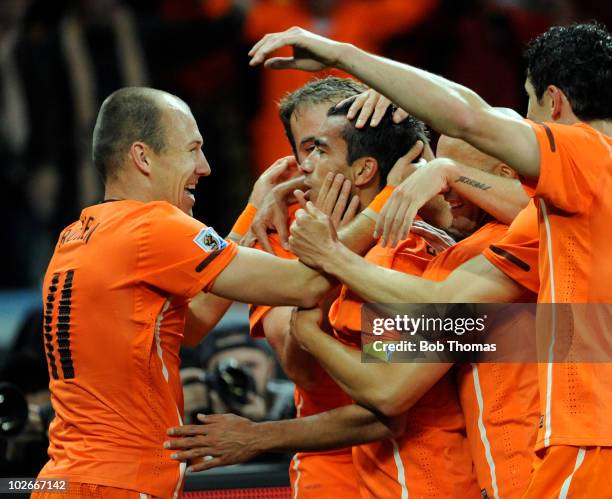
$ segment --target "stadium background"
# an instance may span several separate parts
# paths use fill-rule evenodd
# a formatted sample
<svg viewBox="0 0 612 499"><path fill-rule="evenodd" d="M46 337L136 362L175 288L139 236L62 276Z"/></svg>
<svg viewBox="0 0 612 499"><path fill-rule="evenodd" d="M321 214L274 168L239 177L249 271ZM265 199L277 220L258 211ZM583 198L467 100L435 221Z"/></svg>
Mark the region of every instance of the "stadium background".
<svg viewBox="0 0 612 499"><path fill-rule="evenodd" d="M100 102L115 89L128 85L148 85L177 94L191 106L204 138L204 149L213 174L199 183L194 216L226 234L247 200L254 177L277 158L291 152L276 114L276 102L287 92L308 81L313 75L291 71L275 73L248 67L247 49L263 34L296 25L438 73L475 90L492 105L510 107L524 114L527 101L523 90L524 70L521 53L527 41L551 25L596 19L611 27L612 6L596 0L117 0L0 0L0 205L5 219L1 250L3 267L0 277L0 382L10 381L26 394L46 387L46 367L33 320L41 307L39 286L59 230L79 216L80 209L101 199L102 185L89 159L92 126ZM284 461L274 469L258 464L241 469L243 475L218 473L190 482L193 488L209 489L225 485L261 487L286 483ZM0 476L34 475L32 460L0 469ZM246 312L240 306L232 312L231 320L246 323ZM8 448L6 438L0 445L2 453ZM252 497L272 497L267 491ZM44 460L44 445L37 450Z"/></svg>

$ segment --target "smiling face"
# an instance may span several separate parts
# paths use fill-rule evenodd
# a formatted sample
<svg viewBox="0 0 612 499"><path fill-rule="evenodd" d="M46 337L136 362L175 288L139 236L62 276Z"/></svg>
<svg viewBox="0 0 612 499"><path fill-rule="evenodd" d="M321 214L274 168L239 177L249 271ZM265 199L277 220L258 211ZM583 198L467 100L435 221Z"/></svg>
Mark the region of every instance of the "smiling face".
<svg viewBox="0 0 612 499"><path fill-rule="evenodd" d="M351 165L347 164L348 148L347 143L341 135L347 122L345 116L331 116L327 117L319 129L313 142L314 148L308 157L303 161L301 168L305 176L305 183L311 190L313 194L317 195L323 184L328 173L336 174L341 173L354 184Z"/></svg>
<svg viewBox="0 0 612 499"><path fill-rule="evenodd" d="M202 150L202 138L195 120L190 110L183 102L168 95L163 97L160 106L162 110L162 122L165 133L165 148L158 154L151 150L149 156L151 163L151 183L155 199L167 201L180 209L187 214L192 215L192 209L195 202L195 189L200 177L209 175L211 170Z"/></svg>

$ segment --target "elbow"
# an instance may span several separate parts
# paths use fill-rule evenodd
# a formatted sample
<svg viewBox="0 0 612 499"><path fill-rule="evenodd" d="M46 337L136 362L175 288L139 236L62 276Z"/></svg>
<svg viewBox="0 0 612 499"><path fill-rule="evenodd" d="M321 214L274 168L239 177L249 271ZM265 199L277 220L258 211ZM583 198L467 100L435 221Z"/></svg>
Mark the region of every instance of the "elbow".
<svg viewBox="0 0 612 499"><path fill-rule="evenodd" d="M467 141L472 137L479 133L478 128L480 124L484 122L481 118L481 106L476 105L476 101L472 102L464 95L457 94L456 98L450 106L447 116L450 117L448 128L444 133L450 136ZM476 94L473 95L477 98Z"/></svg>
<svg viewBox="0 0 612 499"><path fill-rule="evenodd" d="M412 404L407 404L403 390L398 390L391 386L386 388L382 387L379 385L373 389L371 394L366 398L369 400L363 400L364 404L369 406L377 412L388 418L394 418L404 413Z"/></svg>

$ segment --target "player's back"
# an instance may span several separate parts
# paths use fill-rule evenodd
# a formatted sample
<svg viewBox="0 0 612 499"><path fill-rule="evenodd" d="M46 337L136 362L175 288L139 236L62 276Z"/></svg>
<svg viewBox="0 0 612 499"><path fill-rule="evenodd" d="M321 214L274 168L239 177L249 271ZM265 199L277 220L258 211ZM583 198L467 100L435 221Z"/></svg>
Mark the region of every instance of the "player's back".
<svg viewBox="0 0 612 499"><path fill-rule="evenodd" d="M177 488L184 466L172 460L163 448L167 428L181 423L182 401L178 353L181 341L188 298L204 287L202 275L210 270L196 272L196 261L208 255L195 243L179 256L160 243L160 234L165 233L177 245L183 244L179 237L173 239L173 230L181 231L191 242L203 225L166 203L143 203L135 201L123 201L92 206L83 210L80 220L66 228L61 234L44 280L43 297L45 304L44 338L49 367L52 401L56 414L50 428L50 460L41 472L41 476L66 478L74 482L92 483L135 490L169 498ZM193 262L184 256L193 253ZM195 275L190 280L187 268ZM176 268L184 264L184 272Z"/></svg>

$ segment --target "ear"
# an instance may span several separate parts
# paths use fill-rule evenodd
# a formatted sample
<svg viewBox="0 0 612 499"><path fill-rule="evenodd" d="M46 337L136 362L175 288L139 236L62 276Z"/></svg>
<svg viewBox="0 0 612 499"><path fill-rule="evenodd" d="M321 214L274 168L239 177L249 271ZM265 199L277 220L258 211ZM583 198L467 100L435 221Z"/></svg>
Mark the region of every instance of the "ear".
<svg viewBox="0 0 612 499"><path fill-rule="evenodd" d="M150 151L148 146L142 142L134 142L130 148L130 156L134 164L138 169L142 173L148 177L151 173L151 166L149 158Z"/></svg>
<svg viewBox="0 0 612 499"><path fill-rule="evenodd" d="M379 169L378 161L372 157L364 157L355 161L352 166L353 178L353 185L356 187L363 187L371 183L377 176Z"/></svg>
<svg viewBox="0 0 612 499"><path fill-rule="evenodd" d="M549 85L546 90L546 93L550 99L551 111L551 116L554 121L556 121L560 119L563 109L564 94L559 88L553 85Z"/></svg>
<svg viewBox="0 0 612 499"><path fill-rule="evenodd" d="M506 165L502 163L497 164L491 173L495 174L495 175L507 178L518 178L518 174L513 169Z"/></svg>

